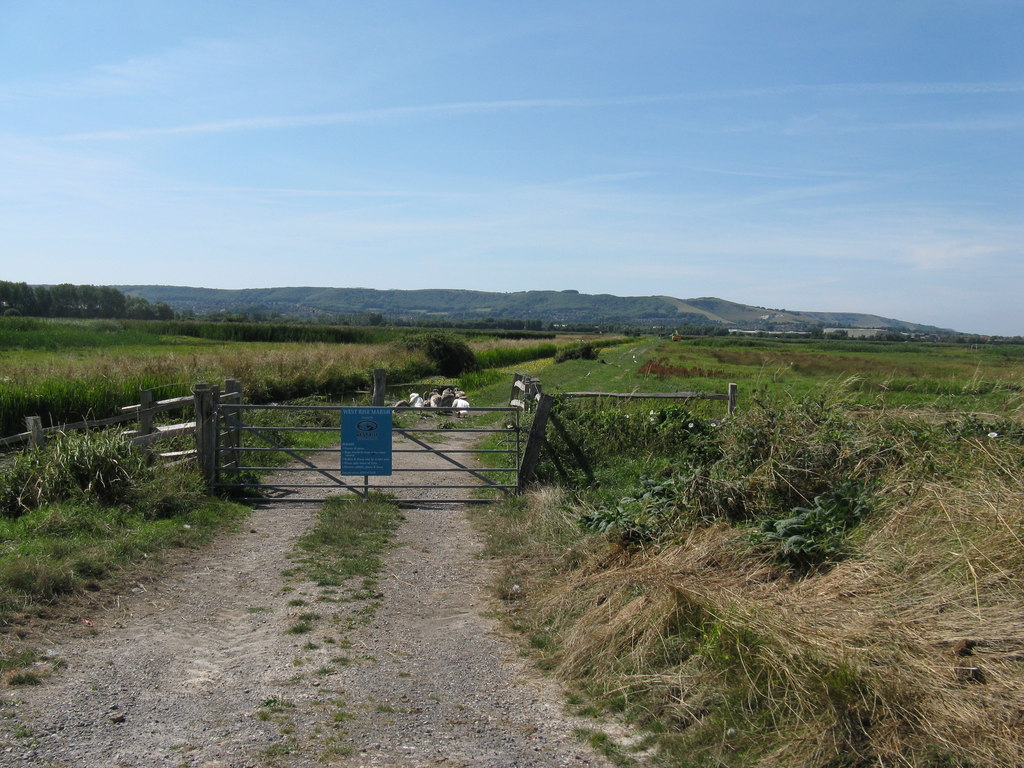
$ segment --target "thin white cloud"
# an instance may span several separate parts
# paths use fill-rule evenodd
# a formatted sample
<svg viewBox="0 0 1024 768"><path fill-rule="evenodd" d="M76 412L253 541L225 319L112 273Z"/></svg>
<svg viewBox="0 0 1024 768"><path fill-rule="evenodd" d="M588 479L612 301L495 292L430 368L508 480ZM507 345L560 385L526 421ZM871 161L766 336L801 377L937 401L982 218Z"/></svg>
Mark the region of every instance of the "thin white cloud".
<svg viewBox="0 0 1024 768"><path fill-rule="evenodd" d="M140 128L72 134L54 137L66 141L103 140L121 140L152 136L195 133L202 134L346 124L372 123L405 118L454 117L468 115L547 109L586 108L633 105L663 101L667 98L654 96L604 99L564 98L478 101L406 106L333 113L270 117L257 117L150 128Z"/></svg>
<svg viewBox="0 0 1024 768"><path fill-rule="evenodd" d="M694 100L740 98L755 96L772 96L793 93L853 93L899 95L962 95L1024 92L1024 82L980 82L976 83L864 83L780 86L776 88L745 89L703 93L646 95L629 97L579 98L574 97L471 101L391 107L340 112L285 116L260 116L165 126L133 128L66 134L52 138L65 141L121 141L154 136L221 133L351 124L363 124L406 119L423 119L524 111L624 107ZM906 129L932 126L949 130L1005 130L1019 127L1020 118L1012 117L913 124L907 124ZM732 129L740 131L762 129L762 124Z"/></svg>

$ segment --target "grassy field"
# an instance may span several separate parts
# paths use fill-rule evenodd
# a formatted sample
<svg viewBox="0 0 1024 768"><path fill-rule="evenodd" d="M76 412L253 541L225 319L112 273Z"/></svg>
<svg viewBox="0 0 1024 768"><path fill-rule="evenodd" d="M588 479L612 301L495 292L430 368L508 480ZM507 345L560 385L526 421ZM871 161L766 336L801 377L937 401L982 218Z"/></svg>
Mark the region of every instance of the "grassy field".
<svg viewBox="0 0 1024 768"><path fill-rule="evenodd" d="M548 392L592 390L622 392L656 392L689 391L726 393L729 382L738 383L743 397L751 398L764 392L779 391L798 398L826 387L840 387L853 393L858 402L869 407L919 407L942 411L1005 412L1020 406L1024 392L1024 347L1011 345L975 348L967 345L838 341L779 341L755 339L714 338L677 341L638 339L603 353L600 362L577 360L557 365L523 366L523 371L541 377Z"/></svg>

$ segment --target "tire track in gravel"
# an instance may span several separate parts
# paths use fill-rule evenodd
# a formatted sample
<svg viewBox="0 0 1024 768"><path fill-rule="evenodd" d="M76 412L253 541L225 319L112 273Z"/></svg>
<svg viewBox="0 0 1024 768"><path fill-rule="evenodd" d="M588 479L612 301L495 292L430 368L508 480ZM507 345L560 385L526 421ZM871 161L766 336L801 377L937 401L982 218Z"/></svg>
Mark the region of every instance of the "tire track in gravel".
<svg viewBox="0 0 1024 768"><path fill-rule="evenodd" d="M594 728L594 722L567 716L557 686L533 672L488 613L488 568L476 557L481 543L460 506L423 504L407 511L373 601L340 601L290 571L295 540L312 526L317 504L270 504L255 508L242 530L226 535L161 578L120 599L120 609L95 618L95 634L74 630L53 639L51 654L68 665L39 688L4 691L6 717L0 725L0 768L40 765L56 768L170 767L253 768L260 766L500 766L507 768L610 765L572 734L575 728ZM437 497L465 491L446 491L435 459L425 454L395 454L423 470ZM288 634L300 614L313 610L321 617L309 633ZM457 433L445 437L454 444L471 439ZM323 466L332 466L337 454L326 454Z"/></svg>

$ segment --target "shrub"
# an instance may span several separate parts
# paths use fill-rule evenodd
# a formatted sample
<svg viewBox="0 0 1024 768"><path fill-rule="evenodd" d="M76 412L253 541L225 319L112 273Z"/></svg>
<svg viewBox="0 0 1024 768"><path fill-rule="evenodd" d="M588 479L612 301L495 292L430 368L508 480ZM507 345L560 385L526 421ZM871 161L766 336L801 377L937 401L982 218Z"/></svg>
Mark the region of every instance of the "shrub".
<svg viewBox="0 0 1024 768"><path fill-rule="evenodd" d="M555 429L549 428L546 438L549 447L543 455L538 474L545 481L569 474L568 467L559 468L562 460L578 454L584 456L594 474L601 474L603 470L618 471L630 460L640 464L653 457L670 457L675 466L706 463L718 457L718 422L697 415L685 406L673 405L651 408L649 402L618 402L609 404L580 399L557 400L553 414L557 424ZM585 481L574 472L573 480Z"/></svg>
<svg viewBox="0 0 1024 768"><path fill-rule="evenodd" d="M585 342L581 342L569 346L563 347L555 354L555 362L558 363L574 359L595 360L599 359L599 353L596 347L593 343Z"/></svg>
<svg viewBox="0 0 1024 768"><path fill-rule="evenodd" d="M815 497L812 504L806 507L795 507L789 516L780 520L769 519L764 522L760 531L751 537L753 541L772 543L775 547L776 558L801 569L837 560L844 555L848 533L868 515L871 509L867 501L864 489L855 483L846 483L836 489Z"/></svg>
<svg viewBox="0 0 1024 768"><path fill-rule="evenodd" d="M478 366L474 352L464 340L452 334L443 332L428 332L420 334L415 334L397 342L407 350L422 352L435 367L439 374L446 377L456 377L464 373L476 370Z"/></svg>
<svg viewBox="0 0 1024 768"><path fill-rule="evenodd" d="M606 533L615 537L623 544L637 544L655 540L678 518L680 511L679 506L681 495L676 476L662 479L641 478L637 494L624 497L614 506L602 506L585 512L580 521L584 529Z"/></svg>

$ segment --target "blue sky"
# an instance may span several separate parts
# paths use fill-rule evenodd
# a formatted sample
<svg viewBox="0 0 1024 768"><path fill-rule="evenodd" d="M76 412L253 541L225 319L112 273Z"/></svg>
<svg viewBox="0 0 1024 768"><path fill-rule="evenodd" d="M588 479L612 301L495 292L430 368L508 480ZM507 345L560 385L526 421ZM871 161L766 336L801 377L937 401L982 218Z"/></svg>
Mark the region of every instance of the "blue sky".
<svg viewBox="0 0 1024 768"><path fill-rule="evenodd" d="M865 312L977 333L1024 334L1024 0L799 0L462 2L0 0L0 279L33 283L167 284L225 288L288 286L518 290L547 289L628 295L711 296L773 308Z"/></svg>

